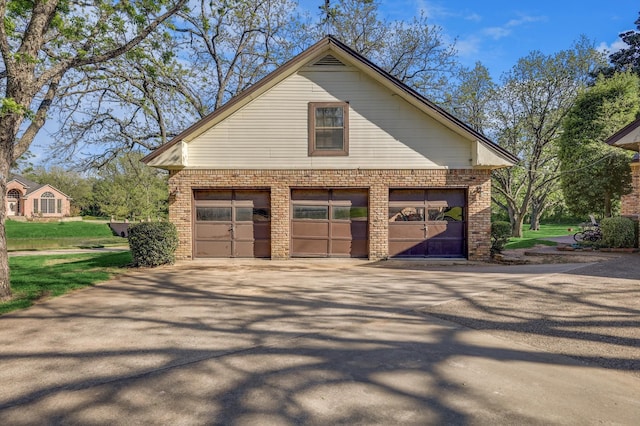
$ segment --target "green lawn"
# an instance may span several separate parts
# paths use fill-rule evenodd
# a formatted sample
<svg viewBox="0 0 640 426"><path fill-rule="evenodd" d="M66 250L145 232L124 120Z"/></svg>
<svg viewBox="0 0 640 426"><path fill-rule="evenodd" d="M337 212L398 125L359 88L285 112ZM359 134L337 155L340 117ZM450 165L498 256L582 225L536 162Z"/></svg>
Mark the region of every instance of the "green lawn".
<svg viewBox="0 0 640 426"><path fill-rule="evenodd" d="M45 223L35 222L22 222L7 220L6 225L7 244L10 251L21 250L31 250L73 247L94 247L110 245L127 245L127 240L120 237L114 236L108 224L104 223L78 222L49 222Z"/></svg>
<svg viewBox="0 0 640 426"><path fill-rule="evenodd" d="M132 259L129 252L120 252L118 253L98 253L34 256L22 256L10 257L9 262L11 274L11 284L14 298L10 301L0 302L0 314L30 306L35 302L44 298L59 296L73 290L93 285L109 279L117 273L122 271L125 266L131 263Z"/></svg>
<svg viewBox="0 0 640 426"><path fill-rule="evenodd" d="M555 246L557 243L545 240L545 238L564 236L571 236L580 230L580 226L576 224L542 224L539 231L533 231L528 229L528 225L525 225L523 229L523 238L510 238L509 242L505 247L505 249L531 248L537 245L542 245Z"/></svg>

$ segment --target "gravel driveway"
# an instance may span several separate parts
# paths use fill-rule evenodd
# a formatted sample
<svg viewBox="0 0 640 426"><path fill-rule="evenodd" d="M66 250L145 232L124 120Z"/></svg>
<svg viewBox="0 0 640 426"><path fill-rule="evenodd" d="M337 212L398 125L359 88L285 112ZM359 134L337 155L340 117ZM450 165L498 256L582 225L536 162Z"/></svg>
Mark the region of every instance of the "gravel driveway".
<svg viewBox="0 0 640 426"><path fill-rule="evenodd" d="M195 262L128 274L117 279L0 318L0 425L60 424L285 425L298 424L637 424L640 417L638 365L639 289L638 254L603 263L506 266L494 265L435 265L423 262L219 261Z"/></svg>

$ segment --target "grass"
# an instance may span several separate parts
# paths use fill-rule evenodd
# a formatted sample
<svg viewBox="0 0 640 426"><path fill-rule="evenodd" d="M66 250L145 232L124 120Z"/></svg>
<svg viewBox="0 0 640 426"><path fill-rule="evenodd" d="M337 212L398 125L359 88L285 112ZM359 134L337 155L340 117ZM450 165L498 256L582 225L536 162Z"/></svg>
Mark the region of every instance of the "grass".
<svg viewBox="0 0 640 426"><path fill-rule="evenodd" d="M540 224L540 230L534 231L527 229L527 225L525 225L522 238L510 238L509 242L504 248L508 250L510 249L531 248L537 245L543 245L554 246L558 244L555 242L546 240L545 238L567 236L571 236L580 230L580 226L576 224Z"/></svg>
<svg viewBox="0 0 640 426"><path fill-rule="evenodd" d="M109 245L121 245L127 243L126 239L114 236L108 224L102 223L80 222L48 222L44 223L34 222L22 222L7 220L6 225L8 251L23 250L35 250L72 247L97 247Z"/></svg>
<svg viewBox="0 0 640 426"><path fill-rule="evenodd" d="M0 314L29 307L39 300L59 296L74 290L94 285L109 279L133 261L129 252L119 252L117 253L96 253L78 254L10 257L9 262L11 274L11 285L14 297L8 301L0 302Z"/></svg>

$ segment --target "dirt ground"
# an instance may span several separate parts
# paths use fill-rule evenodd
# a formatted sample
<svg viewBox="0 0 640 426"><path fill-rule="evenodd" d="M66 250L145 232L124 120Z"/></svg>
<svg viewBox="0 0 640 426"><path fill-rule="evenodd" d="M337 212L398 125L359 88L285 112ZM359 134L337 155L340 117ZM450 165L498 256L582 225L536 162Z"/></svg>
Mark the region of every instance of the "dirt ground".
<svg viewBox="0 0 640 426"><path fill-rule="evenodd" d="M497 261L501 263L524 264L547 264L570 263L583 263L600 262L610 260L619 256L619 254L594 251L570 251L572 252L558 251L556 248L543 245L539 245L532 248L523 249L505 250L498 256Z"/></svg>

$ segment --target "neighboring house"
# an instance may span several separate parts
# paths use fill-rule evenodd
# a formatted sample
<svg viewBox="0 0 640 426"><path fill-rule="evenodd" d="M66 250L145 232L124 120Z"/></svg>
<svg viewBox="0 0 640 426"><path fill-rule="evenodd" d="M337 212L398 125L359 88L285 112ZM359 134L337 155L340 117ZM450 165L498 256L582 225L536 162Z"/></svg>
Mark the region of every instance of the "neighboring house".
<svg viewBox="0 0 640 426"><path fill-rule="evenodd" d="M632 184L633 190L631 194L622 197L621 210L621 215L632 218L637 221L640 220L640 163L637 154L631 163L632 179ZM640 118L623 128L605 141L610 145L633 151L640 151Z"/></svg>
<svg viewBox="0 0 640 426"><path fill-rule="evenodd" d="M169 170L170 203L169 216L179 231L178 259L213 257L268 257L279 260L294 257L361 257L376 260L391 257L458 257L484 261L490 256L491 170L514 165L518 159L483 136L329 35L143 159L148 165Z"/></svg>
<svg viewBox="0 0 640 426"><path fill-rule="evenodd" d="M48 184L39 184L31 181L21 176L14 175L7 184L6 203L7 217L18 216L52 218L60 218L70 215L70 198L59 190Z"/></svg>

